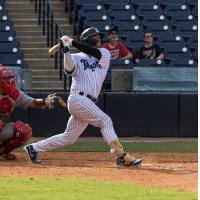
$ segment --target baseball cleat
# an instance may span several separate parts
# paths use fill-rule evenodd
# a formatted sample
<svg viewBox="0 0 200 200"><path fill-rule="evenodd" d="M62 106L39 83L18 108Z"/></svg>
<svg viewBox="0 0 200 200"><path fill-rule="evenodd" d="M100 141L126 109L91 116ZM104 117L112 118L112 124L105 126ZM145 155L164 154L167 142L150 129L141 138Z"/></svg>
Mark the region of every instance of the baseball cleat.
<svg viewBox="0 0 200 200"><path fill-rule="evenodd" d="M42 160L37 157L37 153L34 149L32 145L27 145L22 149L24 149L30 161L31 162L35 164L41 164L42 162Z"/></svg>
<svg viewBox="0 0 200 200"><path fill-rule="evenodd" d="M133 161L130 165L131 166L140 166L143 162L143 160L141 159L137 159Z"/></svg>
<svg viewBox="0 0 200 200"><path fill-rule="evenodd" d="M132 166L136 166L134 167L141 165L143 161L142 159L136 159L132 161L127 164L125 160L126 153L116 159L116 163L117 165L128 166L126 167Z"/></svg>

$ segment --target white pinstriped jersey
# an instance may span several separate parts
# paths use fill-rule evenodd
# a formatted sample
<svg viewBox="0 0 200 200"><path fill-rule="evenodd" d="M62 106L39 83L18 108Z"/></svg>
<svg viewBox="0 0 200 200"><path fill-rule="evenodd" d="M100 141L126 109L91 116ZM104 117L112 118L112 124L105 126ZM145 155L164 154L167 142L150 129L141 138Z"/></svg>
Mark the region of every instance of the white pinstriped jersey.
<svg viewBox="0 0 200 200"><path fill-rule="evenodd" d="M63 145L69 145L74 143L87 127L89 123L90 124L101 129L101 133L108 144L117 139L118 138L114 130L111 118L100 109L95 103L85 96L79 95L78 96L79 92L83 92L97 98L101 90L102 84L105 79L110 63L111 56L109 51L104 48L100 48L102 56L100 60L97 60L95 57L89 56L83 53L71 54L75 64L75 69L72 75L72 83L70 96L68 98L68 109L71 116L68 121L68 123L65 132L51 137L33 144L33 148L38 152L45 151L56 148Z"/></svg>
<svg viewBox="0 0 200 200"><path fill-rule="evenodd" d="M73 73L72 72L72 77L71 94L76 94L79 92L85 92L85 93L97 98L101 90L102 85L107 73L110 64L110 60L111 56L109 51L107 49L103 48L98 48L101 52L102 56L100 60L96 59L95 57L89 56L86 54L82 52L81 53L71 54L75 64L75 69Z"/></svg>

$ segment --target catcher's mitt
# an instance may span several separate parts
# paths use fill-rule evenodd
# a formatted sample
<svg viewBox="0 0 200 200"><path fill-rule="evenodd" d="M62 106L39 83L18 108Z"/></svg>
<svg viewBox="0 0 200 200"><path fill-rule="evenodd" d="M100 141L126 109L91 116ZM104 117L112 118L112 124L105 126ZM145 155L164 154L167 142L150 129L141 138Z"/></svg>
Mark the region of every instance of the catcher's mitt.
<svg viewBox="0 0 200 200"><path fill-rule="evenodd" d="M46 108L50 109L54 108L54 105L57 101L61 106L66 108L67 106L67 105L63 99L62 98L62 97L56 95L58 94L54 93L53 94L49 94L44 100L45 104L42 108Z"/></svg>

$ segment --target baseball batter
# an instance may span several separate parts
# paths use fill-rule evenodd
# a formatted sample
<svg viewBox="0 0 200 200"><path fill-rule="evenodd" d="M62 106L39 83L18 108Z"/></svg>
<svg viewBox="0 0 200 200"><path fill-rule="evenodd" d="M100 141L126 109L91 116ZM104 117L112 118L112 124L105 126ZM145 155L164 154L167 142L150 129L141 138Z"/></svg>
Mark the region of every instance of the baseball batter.
<svg viewBox="0 0 200 200"><path fill-rule="evenodd" d="M29 107L34 108L43 108L46 104L43 99L35 99L27 95L16 87L16 76L14 72L8 68L0 65L0 156L6 160L16 160L16 156L12 151L17 148L24 145L30 138L32 134L32 130L31 126L19 120L15 122L7 122L7 121L16 107L20 107L26 109Z"/></svg>
<svg viewBox="0 0 200 200"><path fill-rule="evenodd" d="M98 96L100 92L103 82L105 79L110 63L111 57L109 51L104 48L101 48L101 41L103 34L98 29L91 27L83 31L80 37L80 43L67 36L61 37L61 46L63 47L64 55L64 69L65 73L72 76L72 83L69 97L68 98L68 109L71 115L64 133L56 135L44 140L25 146L24 149L32 163L40 164L42 161L38 157L37 153L46 151L65 145L69 145L75 143L80 136L89 124L90 124L101 129L102 136L116 156L116 164L119 165L132 166L130 165L136 166L142 163L142 159L137 159L131 155L125 152L114 130L111 118L106 114L95 104L98 100ZM81 53L70 54L69 49L70 45L76 47Z"/></svg>

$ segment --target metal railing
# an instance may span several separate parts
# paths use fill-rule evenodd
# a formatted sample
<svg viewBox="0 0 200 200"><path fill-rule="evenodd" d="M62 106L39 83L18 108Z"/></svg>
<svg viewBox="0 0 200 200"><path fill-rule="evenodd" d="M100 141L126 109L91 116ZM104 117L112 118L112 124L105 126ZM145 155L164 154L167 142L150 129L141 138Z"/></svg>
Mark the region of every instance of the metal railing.
<svg viewBox="0 0 200 200"><path fill-rule="evenodd" d="M47 36L46 37L47 47L50 47L59 42L59 38L63 35L63 33L59 24L54 20L54 16L50 1L48 0L29 0L34 3L34 9L36 14L37 12L38 16L38 25L42 26L42 34ZM63 72L63 54L61 50L59 52L55 54L54 59L54 63L55 69L58 69L59 71L59 80L63 80L64 78L64 88L65 92L67 89L66 82L67 84L66 76ZM60 0L65 2L64 12L68 11L68 1L66 0Z"/></svg>
<svg viewBox="0 0 200 200"><path fill-rule="evenodd" d="M50 0L31 0L31 2L34 2L34 9L36 14L37 12L38 16L38 25L42 25L42 33L47 36L47 46L49 47L53 45L54 37L54 17L51 5L49 1Z"/></svg>

